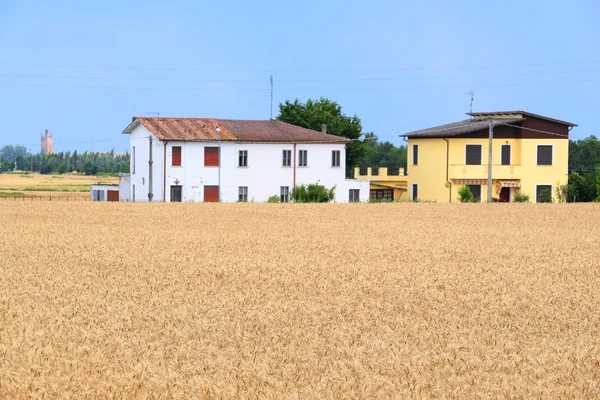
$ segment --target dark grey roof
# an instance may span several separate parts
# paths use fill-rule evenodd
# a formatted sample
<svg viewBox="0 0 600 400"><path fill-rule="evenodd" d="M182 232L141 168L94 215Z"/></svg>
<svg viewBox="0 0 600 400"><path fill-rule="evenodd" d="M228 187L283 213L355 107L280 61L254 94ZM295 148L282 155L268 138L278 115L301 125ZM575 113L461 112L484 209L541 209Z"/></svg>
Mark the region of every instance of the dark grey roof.
<svg viewBox="0 0 600 400"><path fill-rule="evenodd" d="M483 130L488 129L490 120L480 120L468 119L462 121L443 125L431 128L411 132L401 135L403 137L451 137ZM494 125L511 124L522 121L524 118L514 118L512 119L498 119L492 120Z"/></svg>
<svg viewBox="0 0 600 400"><path fill-rule="evenodd" d="M525 116L529 116L561 124L574 127L578 126L576 124L562 120L546 117L541 115L523 111L518 110L516 111L508 111L486 112L471 112L466 115L470 115L476 118L479 117L489 117L487 118L499 117L509 115L516 115L514 114Z"/></svg>

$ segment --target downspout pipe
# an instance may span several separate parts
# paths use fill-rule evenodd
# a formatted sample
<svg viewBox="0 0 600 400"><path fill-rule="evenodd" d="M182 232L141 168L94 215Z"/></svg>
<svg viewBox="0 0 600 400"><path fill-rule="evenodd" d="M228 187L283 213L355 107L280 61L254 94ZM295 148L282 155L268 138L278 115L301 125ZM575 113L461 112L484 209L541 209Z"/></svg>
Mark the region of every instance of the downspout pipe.
<svg viewBox="0 0 600 400"><path fill-rule="evenodd" d="M297 187L296 186L296 168L297 164L296 163L296 143L294 143L294 147L293 152L294 152L293 165L293 188Z"/></svg>
<svg viewBox="0 0 600 400"><path fill-rule="evenodd" d="M449 201L451 204L452 200L452 184L449 180L449 141L445 138L442 139L446 142L446 182L448 183L449 187Z"/></svg>
<svg viewBox="0 0 600 400"><path fill-rule="evenodd" d="M163 183L163 202L166 202L166 165L167 155L166 157L167 151L167 146L168 142L166 140L164 143L164 155L163 168L164 172Z"/></svg>

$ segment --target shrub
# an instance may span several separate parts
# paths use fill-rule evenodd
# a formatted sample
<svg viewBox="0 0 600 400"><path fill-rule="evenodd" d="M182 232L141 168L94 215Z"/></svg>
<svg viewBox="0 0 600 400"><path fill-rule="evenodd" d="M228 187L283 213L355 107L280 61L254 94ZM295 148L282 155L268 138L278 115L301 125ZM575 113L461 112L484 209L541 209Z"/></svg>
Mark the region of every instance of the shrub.
<svg viewBox="0 0 600 400"><path fill-rule="evenodd" d="M280 203L280 196L278 195L273 195L268 198L267 203Z"/></svg>
<svg viewBox="0 0 600 400"><path fill-rule="evenodd" d="M458 190L459 198L460 202L466 203L467 202L474 202L475 199L473 194L470 189L469 186L465 185Z"/></svg>
<svg viewBox="0 0 600 400"><path fill-rule="evenodd" d="M552 194L550 190L548 189L544 189L539 192L538 201L540 203L551 203L552 201Z"/></svg>
<svg viewBox="0 0 600 400"><path fill-rule="evenodd" d="M515 202L529 202L529 196L520 192L516 192L513 198L514 203Z"/></svg>
<svg viewBox="0 0 600 400"><path fill-rule="evenodd" d="M293 188L291 192L291 198L293 202L298 203L327 203L334 200L335 194L335 185L333 188L329 189L322 185L316 184L309 184L307 185L300 185Z"/></svg>

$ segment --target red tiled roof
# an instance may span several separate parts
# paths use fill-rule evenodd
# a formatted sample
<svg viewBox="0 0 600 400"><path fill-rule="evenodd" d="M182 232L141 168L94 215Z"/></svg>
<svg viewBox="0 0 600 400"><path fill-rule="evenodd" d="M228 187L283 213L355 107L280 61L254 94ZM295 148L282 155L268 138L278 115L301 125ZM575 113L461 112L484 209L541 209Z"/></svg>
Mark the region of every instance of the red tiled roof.
<svg viewBox="0 0 600 400"><path fill-rule="evenodd" d="M352 141L343 137L328 134L296 126L278 120L236 120L205 118L174 118L152 117L135 117L130 125L122 133L129 133L141 123L160 140L169 141L214 141L218 139L216 128L219 127L221 131L220 137L221 141L261 142L276 143L347 143Z"/></svg>

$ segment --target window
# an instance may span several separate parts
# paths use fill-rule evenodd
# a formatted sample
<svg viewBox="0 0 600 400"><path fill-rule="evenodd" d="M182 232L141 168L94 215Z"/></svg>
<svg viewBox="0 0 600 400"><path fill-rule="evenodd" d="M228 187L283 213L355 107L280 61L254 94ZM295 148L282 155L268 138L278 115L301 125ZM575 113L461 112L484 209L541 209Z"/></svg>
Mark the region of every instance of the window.
<svg viewBox="0 0 600 400"><path fill-rule="evenodd" d="M299 156L298 166L305 167L307 166L307 150L299 150L298 154Z"/></svg>
<svg viewBox="0 0 600 400"><path fill-rule="evenodd" d="M471 191L472 195L473 193L473 198L477 200L479 202L481 202L481 185L467 185Z"/></svg>
<svg viewBox="0 0 600 400"><path fill-rule="evenodd" d="M173 185L172 187L171 185L171 194L170 201L173 202L181 202L182 200L182 186L177 186Z"/></svg>
<svg viewBox="0 0 600 400"><path fill-rule="evenodd" d="M373 189L371 190L370 191L370 198L375 200L382 201L393 201L394 197L394 190L392 189Z"/></svg>
<svg viewBox="0 0 600 400"><path fill-rule="evenodd" d="M332 153L332 167L340 167L340 151L338 150L333 150Z"/></svg>
<svg viewBox="0 0 600 400"><path fill-rule="evenodd" d="M544 185L536 185L536 203L551 203L552 201L552 185L548 185L542 184Z"/></svg>
<svg viewBox="0 0 600 400"><path fill-rule="evenodd" d="M133 146L132 151L132 164L131 168L132 174L135 174L135 165L136 151L135 146Z"/></svg>
<svg viewBox="0 0 600 400"><path fill-rule="evenodd" d="M538 145L537 148L537 165L540 166L546 165L549 166L553 165L553 145Z"/></svg>
<svg viewBox="0 0 600 400"><path fill-rule="evenodd" d="M247 167L247 150L240 150L239 153L239 167Z"/></svg>
<svg viewBox="0 0 600 400"><path fill-rule="evenodd" d="M246 202L248 199L248 187L242 186L240 186L239 189L239 195L238 200L241 202Z"/></svg>
<svg viewBox="0 0 600 400"><path fill-rule="evenodd" d="M281 187L280 188L280 201L285 203L289 202L289 187L285 186Z"/></svg>
<svg viewBox="0 0 600 400"><path fill-rule="evenodd" d="M378 176L379 168L378 166L374 166L373 168L372 166L372 176Z"/></svg>
<svg viewBox="0 0 600 400"><path fill-rule="evenodd" d="M283 150L282 166L285 167L290 167L291 165L291 150Z"/></svg>
<svg viewBox="0 0 600 400"><path fill-rule="evenodd" d="M359 175L364 176L368 174L368 168L365 166L360 166L359 169Z"/></svg>
<svg viewBox="0 0 600 400"><path fill-rule="evenodd" d="M180 166L182 165L181 160L181 147L179 146L173 146L172 149L172 166Z"/></svg>
<svg viewBox="0 0 600 400"><path fill-rule="evenodd" d="M360 202L359 189L349 189L349 202Z"/></svg>
<svg viewBox="0 0 600 400"><path fill-rule="evenodd" d="M204 202L220 202L220 191L219 186L204 186Z"/></svg>
<svg viewBox="0 0 600 400"><path fill-rule="evenodd" d="M467 165L481 165L482 157L482 145L471 145L467 144L466 146L465 163Z"/></svg>
<svg viewBox="0 0 600 400"><path fill-rule="evenodd" d="M511 163L511 145L506 144L501 146L501 165L510 165Z"/></svg>
<svg viewBox="0 0 600 400"><path fill-rule="evenodd" d="M418 165L418 146L417 144L413 144L413 154L412 165Z"/></svg>
<svg viewBox="0 0 600 400"><path fill-rule="evenodd" d="M217 147L205 147L204 150L204 166L219 166L219 148Z"/></svg>
<svg viewBox="0 0 600 400"><path fill-rule="evenodd" d="M412 184L412 200L414 201L418 200L418 184Z"/></svg>

